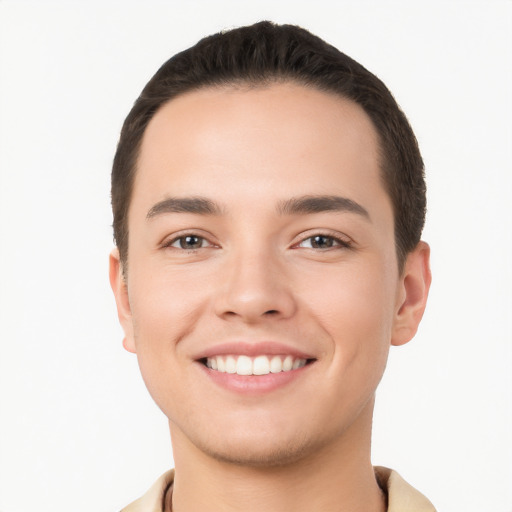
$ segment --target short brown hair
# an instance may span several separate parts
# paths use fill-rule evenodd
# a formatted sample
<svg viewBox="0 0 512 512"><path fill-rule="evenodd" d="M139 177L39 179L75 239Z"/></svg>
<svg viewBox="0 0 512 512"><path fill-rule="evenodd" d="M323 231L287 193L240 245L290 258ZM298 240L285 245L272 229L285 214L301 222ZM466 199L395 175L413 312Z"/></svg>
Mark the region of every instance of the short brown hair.
<svg viewBox="0 0 512 512"><path fill-rule="evenodd" d="M425 219L426 203L426 192L423 163L416 139L407 119L383 82L358 63L321 39L302 28L290 25L276 25L266 20L253 25L218 33L202 39L194 46L174 56L165 62L144 88L124 122L113 164L112 175L112 197L114 237L124 267L128 256L128 213L141 143L147 125L161 106L181 94L206 87L219 87L239 84L262 85L280 81L288 81L339 95L360 105L371 119L379 136L383 184L393 204L397 257L400 271L407 255L419 242Z"/></svg>

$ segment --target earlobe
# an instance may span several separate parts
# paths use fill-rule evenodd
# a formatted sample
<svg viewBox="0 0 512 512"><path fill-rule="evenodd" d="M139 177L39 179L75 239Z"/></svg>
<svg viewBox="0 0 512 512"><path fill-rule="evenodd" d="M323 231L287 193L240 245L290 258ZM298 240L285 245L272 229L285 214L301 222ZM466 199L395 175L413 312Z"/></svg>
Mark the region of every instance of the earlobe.
<svg viewBox="0 0 512 512"><path fill-rule="evenodd" d="M417 330L425 309L431 281L430 262L430 249L427 243L421 241L418 245L407 257L403 274L401 278L401 288L398 295L399 299L397 302L391 345L403 345L412 339Z"/></svg>
<svg viewBox="0 0 512 512"><path fill-rule="evenodd" d="M118 317L125 334L123 341L123 347L128 351L134 353L136 352L133 333L133 326L127 286L123 271L118 249L114 248L110 254L109 259L109 275L110 283L115 299L118 313Z"/></svg>

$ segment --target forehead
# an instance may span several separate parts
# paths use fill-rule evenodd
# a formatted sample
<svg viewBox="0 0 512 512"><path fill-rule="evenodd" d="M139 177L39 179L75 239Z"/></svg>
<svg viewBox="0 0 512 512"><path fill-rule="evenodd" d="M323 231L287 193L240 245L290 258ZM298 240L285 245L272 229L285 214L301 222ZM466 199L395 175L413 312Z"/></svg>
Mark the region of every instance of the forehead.
<svg viewBox="0 0 512 512"><path fill-rule="evenodd" d="M207 88L187 93L172 100L160 108L149 124L144 135L139 156L132 202L155 202L169 195L195 195L210 196L212 191L229 201L242 201L249 191L253 197L283 199L282 195L319 194L330 194L335 191L362 201L365 192L384 194L380 179L378 137L372 122L360 106L351 101L330 93L292 83L280 83L259 87L227 87Z"/></svg>

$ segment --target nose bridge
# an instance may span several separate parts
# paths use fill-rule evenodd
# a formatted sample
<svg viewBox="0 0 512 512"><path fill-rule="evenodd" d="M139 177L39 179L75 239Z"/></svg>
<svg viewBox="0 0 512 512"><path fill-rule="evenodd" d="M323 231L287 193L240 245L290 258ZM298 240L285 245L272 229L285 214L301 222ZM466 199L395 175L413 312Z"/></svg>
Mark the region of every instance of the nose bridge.
<svg viewBox="0 0 512 512"><path fill-rule="evenodd" d="M278 252L271 246L246 241L239 246L232 249L231 253L225 262L225 279L217 297L217 313L222 316L239 317L248 322L255 321L269 315L283 317L287 317L294 313L295 307L289 283L286 278L282 261Z"/></svg>

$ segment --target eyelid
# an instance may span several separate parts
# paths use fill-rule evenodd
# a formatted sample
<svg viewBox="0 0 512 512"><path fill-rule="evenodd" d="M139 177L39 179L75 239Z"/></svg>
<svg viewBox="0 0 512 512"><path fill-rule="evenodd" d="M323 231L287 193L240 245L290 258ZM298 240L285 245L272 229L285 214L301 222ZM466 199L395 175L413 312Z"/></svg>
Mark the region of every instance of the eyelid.
<svg viewBox="0 0 512 512"><path fill-rule="evenodd" d="M300 244L316 236L324 236L332 239L339 243L337 247L346 248L350 248L354 245L354 241L348 236L342 233L328 229L320 229L315 229L309 230L300 234L297 238L299 239L292 243L292 248L300 248Z"/></svg>
<svg viewBox="0 0 512 512"><path fill-rule="evenodd" d="M198 229L185 229L165 237L159 245L162 249L169 248L175 249L184 252L190 252L198 249L190 249L190 250L174 247L171 246L180 239L184 238L188 236L194 236L200 238L204 240L208 243L208 247L201 247L200 249L204 249L212 247L219 247L219 245L212 241L212 236L203 232Z"/></svg>

